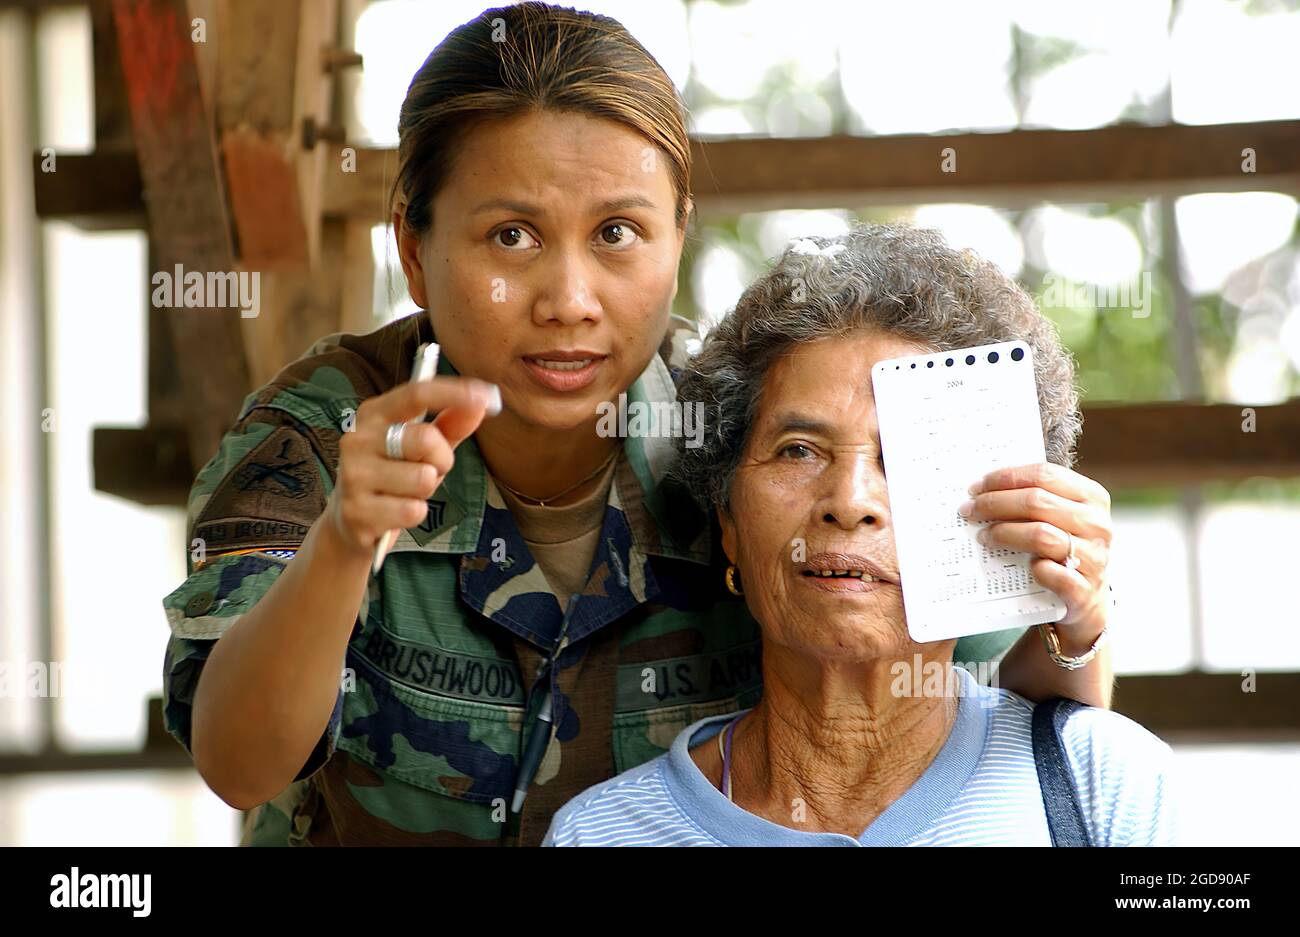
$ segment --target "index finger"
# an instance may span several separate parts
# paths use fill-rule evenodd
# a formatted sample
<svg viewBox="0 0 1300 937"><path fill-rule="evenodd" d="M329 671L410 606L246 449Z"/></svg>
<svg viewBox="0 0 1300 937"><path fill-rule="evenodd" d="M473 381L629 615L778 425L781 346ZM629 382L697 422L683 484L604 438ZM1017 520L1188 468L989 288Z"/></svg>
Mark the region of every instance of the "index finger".
<svg viewBox="0 0 1300 937"><path fill-rule="evenodd" d="M976 494L991 491L1038 487L1068 499L1081 503L1094 502L1108 505L1110 498L1105 488L1095 481L1061 465L1048 462L1041 462L1017 466L1000 468L988 473L970 487L970 494Z"/></svg>
<svg viewBox="0 0 1300 937"><path fill-rule="evenodd" d="M405 383L369 401L371 411L377 419L387 424L422 418L427 412L439 412L453 408L484 410L491 413L500 408L499 390L494 385L472 378L442 376L423 381Z"/></svg>
<svg viewBox="0 0 1300 937"><path fill-rule="evenodd" d="M440 412L435 420L434 425L453 449L477 430L485 416L492 415L491 411L480 403L454 406Z"/></svg>

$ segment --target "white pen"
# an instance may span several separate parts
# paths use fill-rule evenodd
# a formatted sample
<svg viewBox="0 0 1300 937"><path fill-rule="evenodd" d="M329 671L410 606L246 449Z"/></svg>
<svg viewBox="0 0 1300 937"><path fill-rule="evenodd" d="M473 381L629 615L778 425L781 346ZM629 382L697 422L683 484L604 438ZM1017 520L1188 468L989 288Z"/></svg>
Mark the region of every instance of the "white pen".
<svg viewBox="0 0 1300 937"><path fill-rule="evenodd" d="M410 380L412 382L430 380L435 376L441 347L436 343L428 343L422 345L417 349L413 363ZM400 534L400 529L387 531L376 545L372 567L375 574L379 572L386 556ZM407 426L416 425L424 421L426 414L406 422Z"/></svg>

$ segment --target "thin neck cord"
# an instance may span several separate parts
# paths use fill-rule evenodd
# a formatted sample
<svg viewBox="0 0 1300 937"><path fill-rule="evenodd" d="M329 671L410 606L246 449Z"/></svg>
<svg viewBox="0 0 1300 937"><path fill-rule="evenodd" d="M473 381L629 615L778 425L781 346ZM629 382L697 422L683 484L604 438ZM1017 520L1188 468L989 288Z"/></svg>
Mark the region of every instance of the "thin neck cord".
<svg viewBox="0 0 1300 937"><path fill-rule="evenodd" d="M736 716L727 726L719 736L720 743L725 739L725 744L720 744L722 750L723 768L721 787L723 793L727 796L729 801L735 803L731 787L731 754L734 729L742 716Z"/></svg>

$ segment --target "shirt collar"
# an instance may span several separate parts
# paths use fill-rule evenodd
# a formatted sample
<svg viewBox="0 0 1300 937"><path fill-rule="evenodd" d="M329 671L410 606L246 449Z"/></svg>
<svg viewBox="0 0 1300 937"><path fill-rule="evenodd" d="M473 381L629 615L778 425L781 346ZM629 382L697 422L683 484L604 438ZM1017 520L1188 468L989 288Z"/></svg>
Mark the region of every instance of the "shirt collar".
<svg viewBox="0 0 1300 937"><path fill-rule="evenodd" d="M871 846L902 845L931 826L945 811L970 778L983 755L987 741L990 705L997 703L996 692L980 686L966 670L956 667L961 684L957 715L952 730L934 761L908 790L875 819L858 838L827 832L804 832L776 824L736 806L704 776L690 755L688 749L714 738L736 714L705 718L684 729L675 739L666 757L665 780L682 810L707 833L727 845L744 846Z"/></svg>

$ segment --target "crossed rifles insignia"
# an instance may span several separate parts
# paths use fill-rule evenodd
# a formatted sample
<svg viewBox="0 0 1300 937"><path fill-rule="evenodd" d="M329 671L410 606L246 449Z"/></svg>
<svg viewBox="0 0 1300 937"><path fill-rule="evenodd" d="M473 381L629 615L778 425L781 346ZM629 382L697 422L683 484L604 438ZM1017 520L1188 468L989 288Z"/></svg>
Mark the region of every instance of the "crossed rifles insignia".
<svg viewBox="0 0 1300 937"><path fill-rule="evenodd" d="M236 487L243 491L266 491L292 499L297 499L309 494L314 470L309 464L310 455L291 462L290 448L295 441L290 438L284 440L274 464L250 459L238 470L233 480Z"/></svg>

